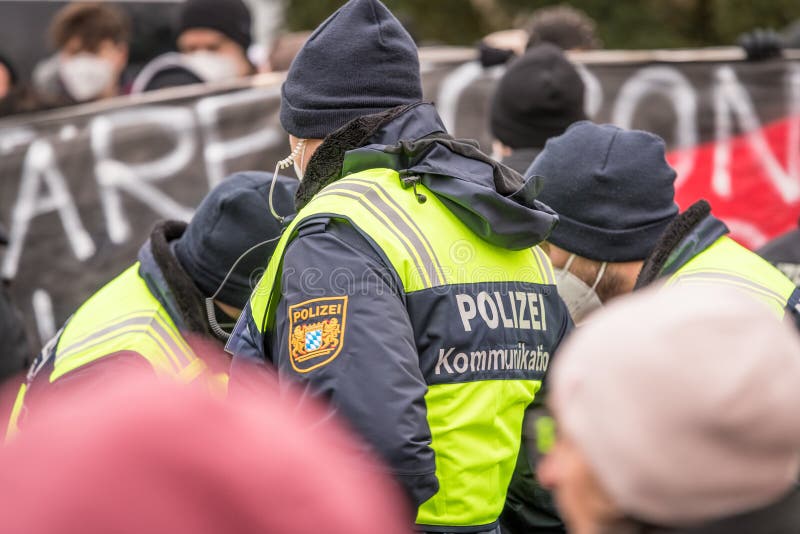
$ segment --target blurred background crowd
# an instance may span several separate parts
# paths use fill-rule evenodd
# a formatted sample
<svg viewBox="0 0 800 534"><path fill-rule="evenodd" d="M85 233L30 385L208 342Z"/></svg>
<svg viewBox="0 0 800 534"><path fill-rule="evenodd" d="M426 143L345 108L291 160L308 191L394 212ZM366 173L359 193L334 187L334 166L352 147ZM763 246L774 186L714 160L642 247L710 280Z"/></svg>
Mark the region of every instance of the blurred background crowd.
<svg viewBox="0 0 800 534"><path fill-rule="evenodd" d="M343 2L336 0L309 2L303 0L169 1L157 2L133 1L80 5L59 1L33 2L0 0L0 116L48 109L173 86L233 79L261 72L285 71L310 31ZM524 49L524 42L552 42L566 49L644 49L733 45L744 37L753 55L770 54L778 47L800 47L800 7L792 1L773 1L765 4L731 0L657 1L644 2L576 1L565 7L557 2L514 0L449 0L434 3L400 0L388 3L419 45L472 45L481 42L483 55L489 63L509 58L485 49Z"/></svg>

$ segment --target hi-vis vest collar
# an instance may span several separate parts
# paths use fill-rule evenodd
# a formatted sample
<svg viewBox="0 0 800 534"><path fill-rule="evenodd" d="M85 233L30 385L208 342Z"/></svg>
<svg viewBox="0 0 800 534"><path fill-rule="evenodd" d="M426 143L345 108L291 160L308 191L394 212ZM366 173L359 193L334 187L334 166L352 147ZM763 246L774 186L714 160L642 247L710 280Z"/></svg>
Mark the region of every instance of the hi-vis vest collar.
<svg viewBox="0 0 800 534"><path fill-rule="evenodd" d="M660 279L666 281L666 285L683 284L724 284L744 291L767 304L778 318L783 318L788 308L796 315L800 315L800 310L794 310L800 299L800 293L789 279L762 258L741 246L725 235L729 232L726 225L711 215L709 203L698 201L674 220L667 229L644 266L635 287L640 288Z"/></svg>

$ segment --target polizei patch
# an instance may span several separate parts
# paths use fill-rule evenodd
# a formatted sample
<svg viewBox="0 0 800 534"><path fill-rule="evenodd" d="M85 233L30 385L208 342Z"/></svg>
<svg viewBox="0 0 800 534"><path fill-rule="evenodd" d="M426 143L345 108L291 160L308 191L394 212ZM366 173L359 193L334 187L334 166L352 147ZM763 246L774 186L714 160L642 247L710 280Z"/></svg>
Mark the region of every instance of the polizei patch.
<svg viewBox="0 0 800 534"><path fill-rule="evenodd" d="M341 351L346 322L348 296L311 299L298 304L289 306L289 346L290 360L293 367L298 373L306 373L329 363L337 357Z"/></svg>

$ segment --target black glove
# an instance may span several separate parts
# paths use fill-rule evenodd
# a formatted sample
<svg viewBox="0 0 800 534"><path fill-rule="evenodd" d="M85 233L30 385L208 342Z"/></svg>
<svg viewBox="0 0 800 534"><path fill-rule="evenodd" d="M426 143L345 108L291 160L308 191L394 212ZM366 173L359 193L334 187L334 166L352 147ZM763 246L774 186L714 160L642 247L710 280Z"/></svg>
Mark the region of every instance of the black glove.
<svg viewBox="0 0 800 534"><path fill-rule="evenodd" d="M756 29L751 32L745 33L739 36L737 40L737 44L744 49L748 60L753 61L757 61L780 57L782 56L783 42L781 36L773 30Z"/></svg>
<svg viewBox="0 0 800 534"><path fill-rule="evenodd" d="M479 56L481 64L484 68L487 68L504 64L515 56L515 51L495 48L488 45L484 42L480 42L479 47Z"/></svg>

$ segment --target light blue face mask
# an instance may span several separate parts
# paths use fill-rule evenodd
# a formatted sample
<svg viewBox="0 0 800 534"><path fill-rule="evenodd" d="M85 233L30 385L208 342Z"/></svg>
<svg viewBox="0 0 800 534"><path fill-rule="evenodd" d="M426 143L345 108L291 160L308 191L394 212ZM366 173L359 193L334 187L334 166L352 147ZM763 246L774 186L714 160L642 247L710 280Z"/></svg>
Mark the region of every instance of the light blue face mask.
<svg viewBox="0 0 800 534"><path fill-rule="evenodd" d="M607 262L602 262L595 281L591 287L569 270L576 256L572 253L563 268L554 268L559 294L566 304L572 318L577 325L584 322L586 316L604 305L595 291L606 272Z"/></svg>

